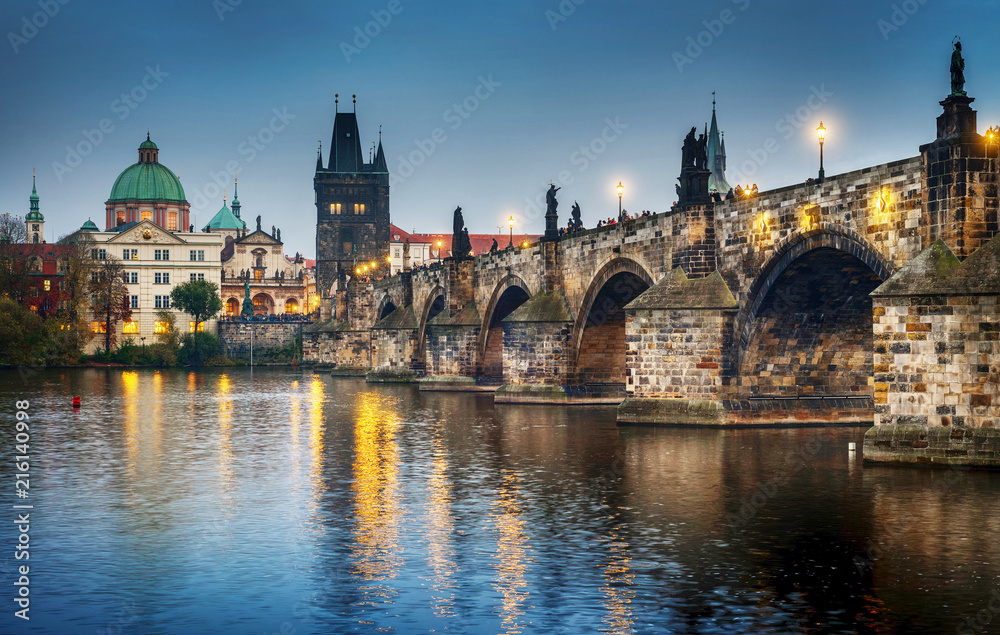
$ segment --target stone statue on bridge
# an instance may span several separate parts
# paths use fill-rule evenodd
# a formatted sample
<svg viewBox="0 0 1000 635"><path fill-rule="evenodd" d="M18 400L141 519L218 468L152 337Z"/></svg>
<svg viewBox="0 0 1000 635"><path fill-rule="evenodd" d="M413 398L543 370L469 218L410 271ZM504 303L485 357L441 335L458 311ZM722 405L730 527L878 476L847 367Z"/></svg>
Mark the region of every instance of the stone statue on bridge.
<svg viewBox="0 0 1000 635"><path fill-rule="evenodd" d="M261 215L257 215L256 220L257 228L256 226L256 231L261 231Z"/></svg>
<svg viewBox="0 0 1000 635"><path fill-rule="evenodd" d="M558 214L557 212L558 202L555 194L562 188L557 188L554 183L550 183L550 187L546 195L546 200L547 210L545 216L546 223L545 240L558 240L559 235L558 230Z"/></svg>
<svg viewBox="0 0 1000 635"><path fill-rule="evenodd" d="M951 60L950 73L951 71L951 87L952 89L951 96L966 96L964 89L965 78L964 73L965 63L962 54L962 47L960 39L954 42L954 48Z"/></svg>
<svg viewBox="0 0 1000 635"><path fill-rule="evenodd" d="M458 260L468 259L472 250L471 244L462 213L462 209L459 205L454 212L453 221L452 257Z"/></svg>
<svg viewBox="0 0 1000 635"><path fill-rule="evenodd" d="M578 203L575 200L571 210L571 220L569 224L569 229L572 231L579 231L583 230L583 226L580 207Z"/></svg>

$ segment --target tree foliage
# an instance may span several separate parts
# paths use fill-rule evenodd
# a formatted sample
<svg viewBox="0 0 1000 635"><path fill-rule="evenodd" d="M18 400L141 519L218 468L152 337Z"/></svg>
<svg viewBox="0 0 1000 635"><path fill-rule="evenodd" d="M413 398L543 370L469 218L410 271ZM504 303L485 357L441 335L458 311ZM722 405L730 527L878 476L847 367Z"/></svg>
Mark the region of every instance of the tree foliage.
<svg viewBox="0 0 1000 635"><path fill-rule="evenodd" d="M191 280L175 287L171 293L171 301L173 306L191 315L194 320L196 333L201 323L215 316L222 308L222 303L217 284L204 280Z"/></svg>

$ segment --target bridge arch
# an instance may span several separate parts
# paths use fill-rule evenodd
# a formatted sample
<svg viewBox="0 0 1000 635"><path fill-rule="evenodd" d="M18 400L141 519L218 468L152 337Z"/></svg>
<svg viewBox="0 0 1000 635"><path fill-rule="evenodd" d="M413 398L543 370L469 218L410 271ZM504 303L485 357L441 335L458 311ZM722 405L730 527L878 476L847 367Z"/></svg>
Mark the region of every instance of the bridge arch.
<svg viewBox="0 0 1000 635"><path fill-rule="evenodd" d="M531 290L522 278L508 273L494 288L484 314L478 344L480 364L479 372L481 376L496 380L502 379L503 371L503 340L502 321L528 300L532 295Z"/></svg>
<svg viewBox="0 0 1000 635"><path fill-rule="evenodd" d="M592 383L625 384L625 314L624 307L654 284L652 277L644 266L637 261L624 257L616 257L609 260L594 276L583 299L575 324L571 342L577 383Z"/></svg>
<svg viewBox="0 0 1000 635"><path fill-rule="evenodd" d="M766 396L839 396L870 394L868 378L872 376L871 292L893 273L893 265L855 231L845 227L823 224L809 231L795 234L779 245L750 285L734 326L734 342L730 349L728 371L736 382L738 394L743 397Z"/></svg>
<svg viewBox="0 0 1000 635"><path fill-rule="evenodd" d="M390 296L387 293L380 302L376 316L376 322L380 321L388 316L398 308L393 302Z"/></svg>
<svg viewBox="0 0 1000 635"><path fill-rule="evenodd" d="M426 297L421 308L418 332L418 341L416 358L420 364L425 362L426 340L426 325L445 309L446 305L446 298L444 288L436 285Z"/></svg>

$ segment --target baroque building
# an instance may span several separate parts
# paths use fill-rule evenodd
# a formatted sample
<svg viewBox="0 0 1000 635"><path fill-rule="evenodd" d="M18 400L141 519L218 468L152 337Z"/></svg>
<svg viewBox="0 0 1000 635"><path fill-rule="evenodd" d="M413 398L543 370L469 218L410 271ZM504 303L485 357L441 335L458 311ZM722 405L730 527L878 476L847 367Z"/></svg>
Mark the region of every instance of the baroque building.
<svg viewBox="0 0 1000 635"><path fill-rule="evenodd" d="M356 268L356 263L369 262L385 262L389 252L389 175L380 135L376 153L371 163L365 163L356 113L341 113L337 111L335 117L329 160L325 166L321 148L318 154L314 179L315 201L317 212L316 251L316 271L318 291L324 299L334 298L338 289L343 289Z"/></svg>

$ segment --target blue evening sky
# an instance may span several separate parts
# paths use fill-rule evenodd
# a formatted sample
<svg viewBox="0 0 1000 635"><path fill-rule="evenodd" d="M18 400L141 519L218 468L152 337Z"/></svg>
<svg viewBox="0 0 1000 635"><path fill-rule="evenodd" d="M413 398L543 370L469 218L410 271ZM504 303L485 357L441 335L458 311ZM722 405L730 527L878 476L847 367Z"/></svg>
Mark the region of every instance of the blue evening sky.
<svg viewBox="0 0 1000 635"><path fill-rule="evenodd" d="M336 92L346 110L354 93L365 147L377 139L380 124L393 183L391 220L409 231L450 231L452 209L461 204L472 233L495 232L513 214L517 231L541 232L545 223L535 207L550 180L562 186L560 212L579 200L586 226L617 212L616 184L625 183L625 209L664 211L674 202L682 139L692 125L701 129L711 116L712 91L718 91L718 119L727 143L730 182L757 183L762 191L813 177L819 164L815 130L821 119L827 128L827 175L916 155L920 144L933 140L939 101L948 94L951 38L961 34L967 62L967 90L976 100L981 130L1000 120L998 1L874 0L831 2L736 0L681 2L634 0L378 0L367 2L284 0L181 0L170 2L7 0L0 7L3 145L0 154L0 211L25 215L35 166L49 241L70 232L91 217L103 228L105 201L119 172L137 160L136 148L150 129L163 163L179 174L199 228L222 206L221 182L232 196L230 168L239 175L243 216L281 227L287 253L315 254L313 178L318 141L328 152Z"/></svg>

